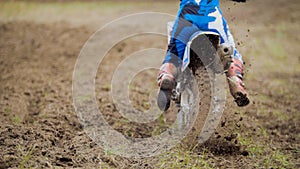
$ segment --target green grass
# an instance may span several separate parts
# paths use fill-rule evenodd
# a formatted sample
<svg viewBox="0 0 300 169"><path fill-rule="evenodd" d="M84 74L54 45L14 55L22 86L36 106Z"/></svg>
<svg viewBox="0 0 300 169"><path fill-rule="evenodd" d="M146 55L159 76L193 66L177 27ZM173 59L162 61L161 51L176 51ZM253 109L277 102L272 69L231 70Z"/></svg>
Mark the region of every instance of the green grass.
<svg viewBox="0 0 300 169"><path fill-rule="evenodd" d="M0 2L0 21L4 22L17 21L31 21L39 23L47 23L64 22L69 23L75 25L88 25L94 27L98 27L104 23L107 23L116 18L114 16L121 16L122 11L126 10L133 11L135 6L128 2L121 2L117 3L108 1L106 2L66 2L62 3L56 2L45 2L43 3L18 1L16 2Z"/></svg>
<svg viewBox="0 0 300 169"><path fill-rule="evenodd" d="M279 149L273 149L271 144L269 142L269 136L267 132L263 129L262 128L261 133L262 133L260 137L264 137L262 138L253 139L251 138L242 136L242 134L238 134L238 139L241 144L241 145L246 146L246 150L250 153L250 158L256 159L256 164L253 164L260 168L262 167L266 169L271 168L278 168L282 169L287 168L292 168L296 167L288 160L291 158L289 154L285 154Z"/></svg>
<svg viewBox="0 0 300 169"><path fill-rule="evenodd" d="M101 90L104 91L111 91L111 84L104 84L101 86Z"/></svg>
<svg viewBox="0 0 300 169"><path fill-rule="evenodd" d="M22 159L19 166L19 169L23 169L27 167L25 167L27 163L28 166L28 163L32 157L35 149L35 145L29 147L27 151L24 151L22 147L19 144L18 146L18 151L20 156L22 156Z"/></svg>
<svg viewBox="0 0 300 169"><path fill-rule="evenodd" d="M6 107L4 110L5 113L10 113L11 112L11 108L10 107Z"/></svg>
<svg viewBox="0 0 300 169"><path fill-rule="evenodd" d="M264 160L264 167L267 168L292 168L294 167L288 160L290 157L286 155L285 155L281 152L278 150L274 151L271 154L267 155L267 156Z"/></svg>
<svg viewBox="0 0 300 169"><path fill-rule="evenodd" d="M15 124L20 124L22 122L22 118L19 116L15 114L14 115L11 119L11 121Z"/></svg>
<svg viewBox="0 0 300 169"><path fill-rule="evenodd" d="M179 169L183 168L190 169L211 169L215 167L209 163L209 160L207 156L207 151L205 148L203 151L200 155L194 153L193 150L188 150L182 147L179 146L157 157L158 160L155 165L154 168L165 169L165 168L170 169Z"/></svg>
<svg viewBox="0 0 300 169"><path fill-rule="evenodd" d="M130 14L130 13L150 11L155 11L155 9L160 9L167 10L160 7L163 5L159 2L153 3L144 1L138 2L122 1L114 2L106 0L108 1L94 2L86 2L82 1L68 2L42 2L44 3L32 2L19 1L11 2L12 1L4 2L0 2L0 21L26 20L43 22L44 23L60 21L75 22L101 22L102 19L107 23L116 16L124 16L124 12ZM166 7L168 9L172 7L172 3L170 6ZM149 9L150 5L153 10Z"/></svg>
<svg viewBox="0 0 300 169"><path fill-rule="evenodd" d="M288 54L286 50L283 45L283 41L288 41L285 39L287 35L284 33L286 29L287 28L283 25L279 25L276 32L275 32L274 36L267 40L266 45L267 48L266 49L275 60L280 61L286 61L288 57Z"/></svg>
<svg viewBox="0 0 300 169"><path fill-rule="evenodd" d="M246 150L250 153L251 157L256 158L262 156L263 152L265 152L265 150L264 146L257 144L251 139L253 138L245 137L244 137L240 134L238 134L238 140L241 145L246 146Z"/></svg>
<svg viewBox="0 0 300 169"><path fill-rule="evenodd" d="M109 1L103 2L83 2L85 1L66 2L62 3L58 2L49 2L41 3L16 1L18 2L12 2L8 1L10 2L0 2L0 7L1 11L0 13L9 16L19 15L23 13L27 13L39 11L52 11L59 12L56 14L61 14L66 12L75 11L82 11L101 10L102 12L106 12L110 10L114 10L128 8L133 4L127 2L117 3Z"/></svg>
<svg viewBox="0 0 300 169"><path fill-rule="evenodd" d="M4 116L9 116L11 113L11 108L10 107L6 107L5 109L4 107Z"/></svg>

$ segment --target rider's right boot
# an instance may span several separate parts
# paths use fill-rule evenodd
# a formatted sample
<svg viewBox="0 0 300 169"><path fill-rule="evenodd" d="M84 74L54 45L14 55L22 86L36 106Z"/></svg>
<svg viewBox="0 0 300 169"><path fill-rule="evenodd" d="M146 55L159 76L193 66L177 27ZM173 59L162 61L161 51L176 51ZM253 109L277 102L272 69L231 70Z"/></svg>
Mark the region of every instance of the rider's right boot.
<svg viewBox="0 0 300 169"><path fill-rule="evenodd" d="M226 74L228 82L231 95L234 97L235 101L239 107L242 107L248 105L250 101L249 100L248 95L245 89L245 87L243 81L243 71L244 67L242 62L240 60L236 59L234 59L229 68Z"/></svg>
<svg viewBox="0 0 300 169"><path fill-rule="evenodd" d="M170 63L164 63L161 67L159 72L158 79L158 85L160 89L158 94L157 103L157 104L160 109L160 110L164 111L169 110L172 91L174 87L175 83L175 79L177 75L178 72L176 67L174 64Z"/></svg>

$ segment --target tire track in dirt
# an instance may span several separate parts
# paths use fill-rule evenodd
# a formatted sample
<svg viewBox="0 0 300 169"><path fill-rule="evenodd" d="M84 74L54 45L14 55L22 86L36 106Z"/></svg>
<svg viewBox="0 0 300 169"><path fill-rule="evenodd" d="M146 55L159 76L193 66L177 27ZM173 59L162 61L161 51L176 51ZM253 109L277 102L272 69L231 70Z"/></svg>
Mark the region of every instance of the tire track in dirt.
<svg viewBox="0 0 300 169"><path fill-rule="evenodd" d="M1 123L0 130L1 136L0 168L14 167L18 167L26 157L31 157L29 161L25 161L24 167L39 167L37 168L58 166L67 167L95 167L100 160L98 157L101 151L84 133L81 126L78 121L72 105L71 94L71 82L73 67L79 51L91 32L87 29L82 27L78 28L73 28L63 23L59 23L51 25L37 24L25 22L0 23L1 41L0 45L1 55L1 81L0 92L1 102L0 119Z"/></svg>

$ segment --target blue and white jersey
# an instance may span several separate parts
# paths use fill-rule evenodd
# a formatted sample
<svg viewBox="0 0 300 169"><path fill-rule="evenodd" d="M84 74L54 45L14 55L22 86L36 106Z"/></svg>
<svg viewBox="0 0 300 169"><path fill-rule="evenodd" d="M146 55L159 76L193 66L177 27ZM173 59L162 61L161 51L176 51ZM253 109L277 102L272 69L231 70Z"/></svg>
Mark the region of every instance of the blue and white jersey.
<svg viewBox="0 0 300 169"><path fill-rule="evenodd" d="M219 0L179 0L181 1L181 5L184 5L189 3L193 3L198 5L209 6L219 6Z"/></svg>
<svg viewBox="0 0 300 169"><path fill-rule="evenodd" d="M175 61L178 58L183 59L183 57L186 45L193 34L198 31L211 31L216 33L220 35L220 40L221 44L225 43L225 44L233 46L234 50L234 54L233 57L242 61L242 57L236 49L233 37L230 32L226 21L222 14L221 10L219 6L219 0L181 0L180 7L173 28L172 36L168 47L168 51L164 63L168 62L172 62L176 65ZM178 57L174 59L175 55Z"/></svg>

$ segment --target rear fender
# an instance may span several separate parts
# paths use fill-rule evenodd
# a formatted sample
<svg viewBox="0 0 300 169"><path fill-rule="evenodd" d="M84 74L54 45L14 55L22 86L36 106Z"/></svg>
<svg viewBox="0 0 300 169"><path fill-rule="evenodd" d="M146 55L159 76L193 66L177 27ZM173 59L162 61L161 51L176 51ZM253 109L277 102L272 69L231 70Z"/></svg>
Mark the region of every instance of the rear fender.
<svg viewBox="0 0 300 169"><path fill-rule="evenodd" d="M218 41L217 39L216 42L213 42L216 47L218 47L220 43L220 39L219 34L211 31L199 31L195 33L191 36L191 37L188 43L187 43L183 58L182 68L182 72L183 71L187 68L190 63L190 59L191 45L196 38L202 35L206 35L209 39L210 35L213 35L214 37L218 37Z"/></svg>

